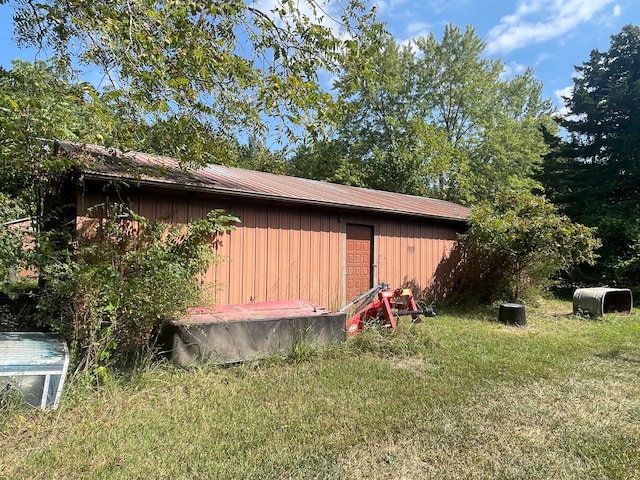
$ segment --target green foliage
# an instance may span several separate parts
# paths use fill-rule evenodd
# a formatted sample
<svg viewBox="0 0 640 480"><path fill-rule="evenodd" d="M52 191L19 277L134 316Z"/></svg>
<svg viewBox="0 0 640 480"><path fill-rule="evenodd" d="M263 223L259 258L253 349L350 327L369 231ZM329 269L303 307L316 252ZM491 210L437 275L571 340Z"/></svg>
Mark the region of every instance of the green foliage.
<svg viewBox="0 0 640 480"><path fill-rule="evenodd" d="M612 36L608 52L591 51L589 60L576 68L579 74L574 77L573 95L565 100L571 115L563 120L562 125L571 133L571 146L576 149L575 153L585 160L592 160L594 164L607 165L618 164L633 166L631 161L639 155L634 147L640 139L639 119L636 112L640 106L640 27L627 25L620 33ZM634 171L623 172L619 180L626 180L624 187L632 187L630 176Z"/></svg>
<svg viewBox="0 0 640 480"><path fill-rule="evenodd" d="M538 185L531 176L540 165L546 148L540 126L551 125L551 102L542 98L542 86L530 70L506 80L502 79L505 68L500 60L488 60L482 55L486 46L471 27L462 32L457 27L447 26L439 43L434 35L416 40L416 46L420 54L417 65L421 90L419 97L430 125L445 136L447 149L440 150L440 170L437 177L439 197L467 204L489 199L498 191L505 188L527 193Z"/></svg>
<svg viewBox="0 0 640 480"><path fill-rule="evenodd" d="M361 168L344 155L347 148L341 140L337 139L313 143L298 147L294 155L286 164L286 172L294 177L306 178L360 187L364 186Z"/></svg>
<svg viewBox="0 0 640 480"><path fill-rule="evenodd" d="M73 83L67 75L56 67L42 62L31 63L22 61L14 61L11 71L0 69L0 136L4 139L0 146L0 181L2 192L17 202L26 216L35 216L42 206L44 183L65 166L52 161L50 140L61 138L72 140L96 140L94 134L97 130L90 107L89 94L93 88L84 83Z"/></svg>
<svg viewBox="0 0 640 480"><path fill-rule="evenodd" d="M284 157L281 154L272 152L261 142L255 137L250 137L247 144L238 147L238 156L237 160L229 163L231 166L235 166L241 168L278 174L285 174L286 166Z"/></svg>
<svg viewBox="0 0 640 480"><path fill-rule="evenodd" d="M290 164L292 173L300 176L383 190L422 195L433 194L429 178L433 172L435 145L439 145L439 135L423 123L423 114L415 98L417 88L413 52L407 47L401 47L385 32L370 32L370 35L359 38L359 43L346 50L341 60L341 72L335 84L338 95L329 119L334 127L331 138L299 149Z"/></svg>
<svg viewBox="0 0 640 480"><path fill-rule="evenodd" d="M483 56L485 45L470 26L463 33L458 27L448 26L439 42L434 35L417 39L413 45L401 46L388 33L376 32L360 37L358 45L345 51L335 86L338 93L331 116L333 131L330 139L298 151L291 162L293 172L314 178L416 195L430 196L468 204L490 198L498 189L507 188L528 192L539 185L532 177L540 166L547 150L541 126L553 131L550 102L542 98L542 86L530 70L505 81L502 77L505 66L498 60L487 60Z"/></svg>
<svg viewBox="0 0 640 480"><path fill-rule="evenodd" d="M0 283L5 291L8 283L12 281L15 274L22 263L22 242L23 238L22 233L5 225L0 225Z"/></svg>
<svg viewBox="0 0 640 480"><path fill-rule="evenodd" d="M148 346L152 332L162 324L197 302L201 290L196 275L203 272L213 259L211 247L217 236L232 227L237 218L216 210L210 212L205 219L195 220L186 225L171 226L158 222L150 222L121 204L110 205L93 232L79 239L76 251L65 258L56 250L57 261L47 261L40 276L44 283L38 305L41 322L65 335L74 344L77 369L99 378L105 375L109 367L129 360Z"/></svg>
<svg viewBox="0 0 640 480"><path fill-rule="evenodd" d="M22 247L25 240L26 231L10 224L14 220L21 219L24 215L23 210L17 202L2 192L0 192L0 283L7 294L5 287L11 279L10 277L23 265L23 256ZM25 221L30 225L30 220Z"/></svg>
<svg viewBox="0 0 640 480"><path fill-rule="evenodd" d="M142 152L168 156L179 159L186 165L200 166L211 163L233 166L237 164L241 156L241 147L229 132L219 132L208 121L182 115L172 115L165 118L156 118L150 124L147 119L140 119L133 116L123 124L114 126L113 133L117 136L102 144L124 146L128 149ZM122 99L116 99L111 106L116 112L121 111L121 105ZM123 131L128 126L129 132Z"/></svg>
<svg viewBox="0 0 640 480"><path fill-rule="evenodd" d="M104 88L99 91L88 83L75 80L75 76L55 63L38 61L31 63L16 59L11 70L0 70L0 131L5 139L0 148L0 178L4 192L26 203L30 214L37 215L37 199L43 196L42 190L59 168L63 170L69 165L52 160L51 142L58 139L101 145L108 147L119 146L125 149L165 155L174 155L188 162L234 163L229 159L238 158L236 141L227 134L217 133L209 122L196 120L186 115L168 115L159 119L145 117L140 107L128 101L112 88Z"/></svg>
<svg viewBox="0 0 640 480"><path fill-rule="evenodd" d="M492 203L485 202L473 208L468 231L460 237L461 262L450 280L459 294L473 295L483 302L502 301L521 301L527 298L527 289L549 287L555 274L579 263L592 263L595 259L594 251L599 245L592 230L582 225L572 223L568 217L558 214L557 209L544 198L530 194L520 194L506 190L496 195Z"/></svg>
<svg viewBox="0 0 640 480"><path fill-rule="evenodd" d="M254 3L241 0L211 1L137 0L98 2L14 0L15 35L19 44L49 49L60 64L69 66L75 61L99 70L112 95L125 105L131 105L139 124L169 120L176 124L201 125L223 138L230 136L264 135L268 127L266 118L276 122L283 135L293 138L302 133L298 127L315 134L322 128L312 116L332 99L319 86L317 75L320 69L331 70L344 41L327 26L324 2L309 0L301 2L281 2L269 11L262 10ZM358 0L351 0L343 9L336 24L356 37L359 28L369 28L375 23ZM194 134L185 144L187 151L177 148L171 155L191 161L204 161L207 150Z"/></svg>
<svg viewBox="0 0 640 480"><path fill-rule="evenodd" d="M640 140L640 27L627 25L617 34L612 36L608 52L593 50L588 60L576 68L572 95L564 100L569 114L559 122L568 132L567 141L553 145L553 155L547 159L543 178L549 197L563 209L573 220L596 228L603 244L598 262L592 269L582 268L584 282L640 286L637 245L640 240L640 224L637 219L640 206L640 155L637 148Z"/></svg>

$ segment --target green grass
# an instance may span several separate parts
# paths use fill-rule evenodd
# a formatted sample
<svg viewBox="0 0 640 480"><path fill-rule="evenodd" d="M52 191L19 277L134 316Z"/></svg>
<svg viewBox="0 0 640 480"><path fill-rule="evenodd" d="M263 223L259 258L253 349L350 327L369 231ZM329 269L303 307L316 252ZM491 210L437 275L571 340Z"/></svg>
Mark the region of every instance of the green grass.
<svg viewBox="0 0 640 480"><path fill-rule="evenodd" d="M374 479L378 478L613 479L640 478L640 316L608 316L596 321L570 316L571 304L551 300L536 308L528 306L526 328L507 327L493 321L495 312L448 312L414 326L404 321L396 331L371 330L342 347L324 351L302 348L288 359L276 359L224 368L207 365L185 371L165 365L152 366L129 380L112 381L93 391L70 383L56 412L5 408L0 423L0 478L113 478Z"/></svg>

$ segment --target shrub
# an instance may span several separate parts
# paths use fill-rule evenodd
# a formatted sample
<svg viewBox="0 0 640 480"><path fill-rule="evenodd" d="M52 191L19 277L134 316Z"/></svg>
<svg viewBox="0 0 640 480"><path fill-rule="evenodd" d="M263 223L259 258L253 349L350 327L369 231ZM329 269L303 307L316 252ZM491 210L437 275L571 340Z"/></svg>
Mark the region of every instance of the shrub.
<svg viewBox="0 0 640 480"><path fill-rule="evenodd" d="M496 301L521 301L526 299L530 293L550 285L555 274L579 263L592 263L595 258L594 250L599 246L599 241L595 238L593 229L571 222L569 218L559 214L554 206L542 197L527 193L507 192L498 193L492 203L479 204L472 209L468 231L460 237L459 245L451 255L451 261L442 263L449 271L438 277L443 279L433 289L441 296L454 290L459 295L475 298L481 302L488 303Z"/></svg>
<svg viewBox="0 0 640 480"><path fill-rule="evenodd" d="M23 262L22 247L25 240L26 232L18 228L14 228L10 226L11 221L17 220L25 214L23 210L16 201L4 193L0 191L0 280L4 292L9 294L8 287L11 282L13 274L23 266Z"/></svg>
<svg viewBox="0 0 640 480"><path fill-rule="evenodd" d="M40 269L43 286L38 305L40 320L70 339L77 370L88 372L98 378L106 374L108 367L126 362L141 353L148 345L153 331L167 321L198 301L201 288L196 276L203 272L214 258L211 247L220 233L233 228L232 223L239 220L218 210L211 211L205 219L193 221L186 225L172 226L159 222L151 222L121 204L111 205L92 231L79 239L72 255L65 255L60 252L50 252L49 259ZM46 253L46 244L40 247L40 254Z"/></svg>

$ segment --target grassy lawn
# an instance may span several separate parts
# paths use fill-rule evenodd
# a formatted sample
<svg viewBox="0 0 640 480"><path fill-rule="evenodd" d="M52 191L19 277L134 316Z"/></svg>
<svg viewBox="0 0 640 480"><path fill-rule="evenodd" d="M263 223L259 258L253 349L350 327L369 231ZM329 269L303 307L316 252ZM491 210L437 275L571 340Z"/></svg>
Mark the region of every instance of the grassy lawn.
<svg viewBox="0 0 640 480"><path fill-rule="evenodd" d="M318 353L305 348L292 357L223 368L207 365L185 371L164 365L150 367L129 380L112 381L94 391L69 383L57 412L5 408L0 421L0 478L103 478L342 479L486 478L499 479L625 479L640 477L640 315L608 316L596 321L572 316L569 302L549 301L537 307L527 307L527 327L508 327L493 321L497 313L445 313L413 326L404 321L396 331L370 331L343 346Z"/></svg>

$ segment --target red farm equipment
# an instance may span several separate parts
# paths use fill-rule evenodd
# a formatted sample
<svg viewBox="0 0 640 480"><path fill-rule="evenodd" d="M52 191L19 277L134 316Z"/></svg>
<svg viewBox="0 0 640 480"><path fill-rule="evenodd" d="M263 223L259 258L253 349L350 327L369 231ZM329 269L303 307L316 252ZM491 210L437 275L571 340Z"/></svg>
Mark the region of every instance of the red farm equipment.
<svg viewBox="0 0 640 480"><path fill-rule="evenodd" d="M348 335L355 335L368 325L376 325L395 328L397 324L396 317L401 316L411 316L414 323L420 322L419 314L432 318L436 315L431 305L420 308L414 299L411 290L399 288L392 291L388 284L381 283L357 297L339 311L344 312L352 308L356 311L346 320L346 331Z"/></svg>

